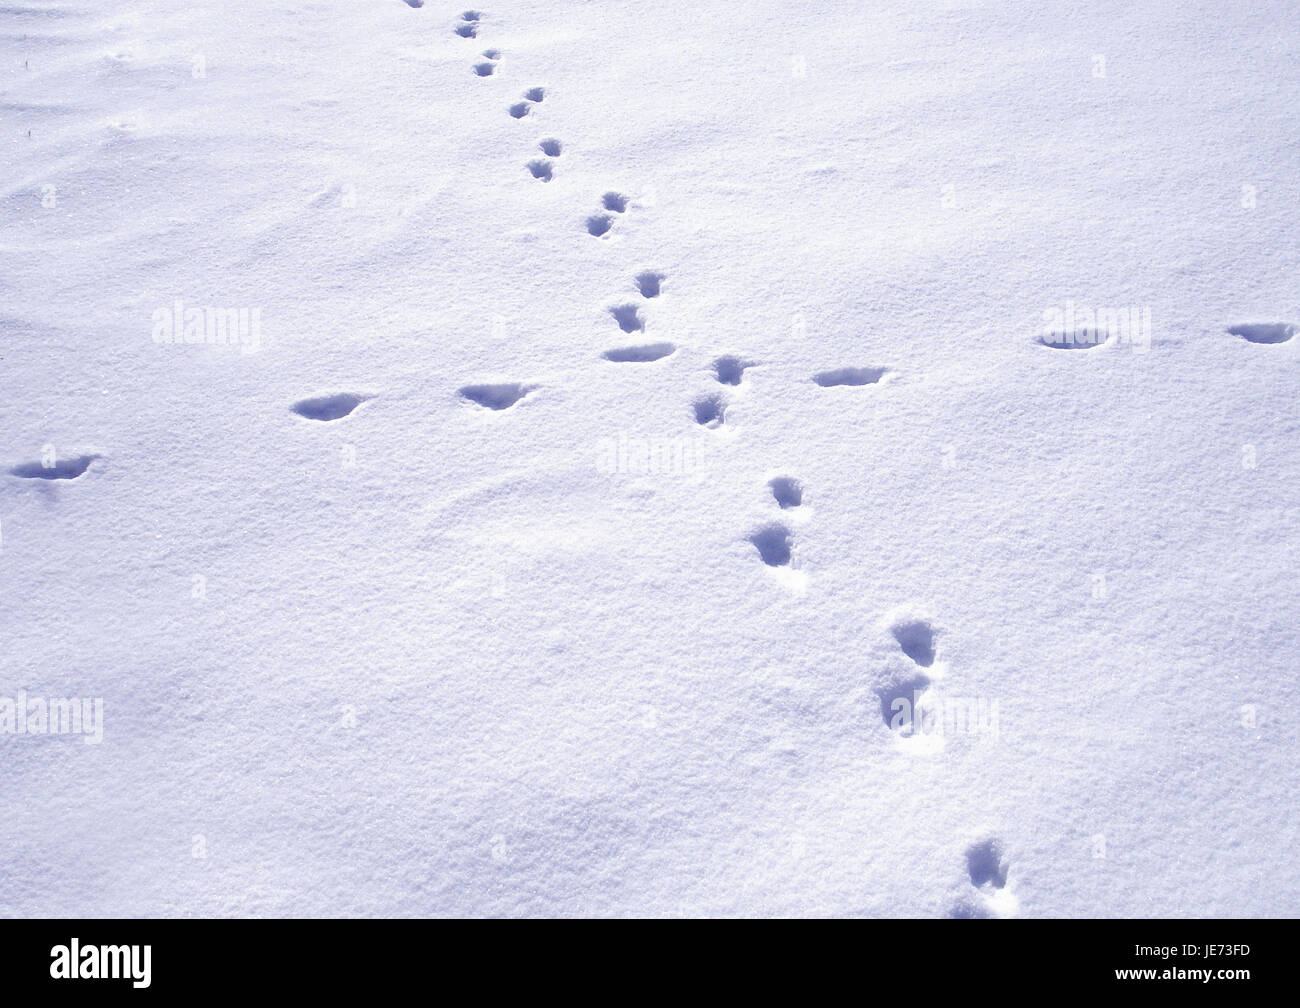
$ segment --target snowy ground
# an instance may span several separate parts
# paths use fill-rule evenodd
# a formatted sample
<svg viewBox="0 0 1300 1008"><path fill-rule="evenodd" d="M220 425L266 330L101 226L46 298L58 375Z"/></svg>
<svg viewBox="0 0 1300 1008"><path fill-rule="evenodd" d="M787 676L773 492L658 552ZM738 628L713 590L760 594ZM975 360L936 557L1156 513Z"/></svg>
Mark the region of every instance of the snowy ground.
<svg viewBox="0 0 1300 1008"><path fill-rule="evenodd" d="M1300 567L1300 342L1288 327L1300 321L1300 12L1287 0L1216 2L512 2L471 11L399 0L18 2L0 6L0 296L0 912L9 915L825 914L911 916L1293 915L1299 903L1296 573ZM103 699L100 743L41 731L30 698ZM1138 322L1100 347L1045 346L1050 321L1091 311ZM244 311L244 344L164 341L193 308Z"/></svg>

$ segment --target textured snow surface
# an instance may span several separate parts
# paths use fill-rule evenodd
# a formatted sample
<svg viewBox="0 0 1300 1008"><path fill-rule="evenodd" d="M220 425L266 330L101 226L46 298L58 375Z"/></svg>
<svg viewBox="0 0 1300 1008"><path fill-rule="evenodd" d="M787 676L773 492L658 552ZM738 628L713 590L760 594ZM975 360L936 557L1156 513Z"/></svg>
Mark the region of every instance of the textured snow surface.
<svg viewBox="0 0 1300 1008"><path fill-rule="evenodd" d="M1297 912L1300 393L1300 14L1293 2L618 2L500 2L471 12L402 0L14 2L0 6L0 697L103 698L103 738L0 734L0 914L20 915L808 914L918 916L1288 915ZM243 311L245 343L162 342L179 308ZM1053 340L1049 318L1123 311L1143 339Z"/></svg>

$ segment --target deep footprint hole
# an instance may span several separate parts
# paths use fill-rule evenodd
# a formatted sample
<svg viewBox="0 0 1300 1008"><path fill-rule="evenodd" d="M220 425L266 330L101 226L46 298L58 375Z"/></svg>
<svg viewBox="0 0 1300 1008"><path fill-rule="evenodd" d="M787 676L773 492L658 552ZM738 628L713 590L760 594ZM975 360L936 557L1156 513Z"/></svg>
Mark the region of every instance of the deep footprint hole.
<svg viewBox="0 0 1300 1008"><path fill-rule="evenodd" d="M72 480L82 476L99 456L95 455L84 455L67 458L57 459L47 466L42 462L25 463L15 466L8 471L13 476L26 479L61 480Z"/></svg>
<svg viewBox="0 0 1300 1008"><path fill-rule="evenodd" d="M934 635L931 625L923 619L896 624L892 629L892 634L902 650L917 665L928 668L933 664L935 658Z"/></svg>
<svg viewBox="0 0 1300 1008"><path fill-rule="evenodd" d="M711 427L717 427L723 422L725 403L720 395L711 395L698 399L693 405L693 410L696 423L702 426Z"/></svg>
<svg viewBox="0 0 1300 1008"><path fill-rule="evenodd" d="M609 312L624 333L640 332L644 330L645 324L637 306L632 304L610 307Z"/></svg>
<svg viewBox="0 0 1300 1008"><path fill-rule="evenodd" d="M484 62L475 65L473 69L475 74L481 77L488 77L493 75L496 69L494 64L490 62Z"/></svg>
<svg viewBox="0 0 1300 1008"><path fill-rule="evenodd" d="M611 191L606 193L602 198L602 205L606 210L617 213L624 213L628 204L628 197L620 193Z"/></svg>
<svg viewBox="0 0 1300 1008"><path fill-rule="evenodd" d="M482 407L496 411L508 409L525 397L532 389L519 383L498 383L469 385L459 388L459 394L466 399Z"/></svg>
<svg viewBox="0 0 1300 1008"><path fill-rule="evenodd" d="M324 422L334 421L349 415L369 397L352 393L341 393L308 398L296 402L291 408L294 413L309 420Z"/></svg>
<svg viewBox="0 0 1300 1008"><path fill-rule="evenodd" d="M546 182L552 181L553 173L551 162L540 160L535 160L528 163L527 167L534 178Z"/></svg>
<svg viewBox="0 0 1300 1008"><path fill-rule="evenodd" d="M993 838L973 844L967 851L967 865L971 883L978 888L988 885L998 889L1004 888L1007 880L1008 867L1004 859L1001 845Z"/></svg>
<svg viewBox="0 0 1300 1008"><path fill-rule="evenodd" d="M790 532L785 526L774 524L765 527L757 531L750 537L750 541L756 548L764 564L771 567L788 566L791 560L792 546L792 537Z"/></svg>
<svg viewBox="0 0 1300 1008"><path fill-rule="evenodd" d="M918 718L917 708L920 696L930 685L929 677L919 674L893 682L878 691L881 716L884 723L890 730L905 735L912 735L916 730Z"/></svg>
<svg viewBox="0 0 1300 1008"><path fill-rule="evenodd" d="M556 139L545 139L539 142L539 148L549 157L559 157L562 152L562 143Z"/></svg>
<svg viewBox="0 0 1300 1008"><path fill-rule="evenodd" d="M768 482L773 496L780 508L785 509L795 508L802 505L803 495L802 486L799 481L791 477L782 476L774 478Z"/></svg>
<svg viewBox="0 0 1300 1008"><path fill-rule="evenodd" d="M886 368L870 368L846 367L821 372L815 375L813 380L821 387L854 386L863 386L876 383L886 374Z"/></svg>
<svg viewBox="0 0 1300 1008"><path fill-rule="evenodd" d="M642 363L657 361L672 354L675 350L674 344L665 342L645 345L611 349L603 354L604 359L612 362L621 363L631 362Z"/></svg>
<svg viewBox="0 0 1300 1008"><path fill-rule="evenodd" d="M1294 336L1295 328L1294 324L1280 323L1248 323L1229 327L1227 331L1231 334L1256 344L1280 344L1288 341Z"/></svg>
<svg viewBox="0 0 1300 1008"><path fill-rule="evenodd" d="M514 118L521 119L530 114L531 106L528 102L520 102L513 105L509 108L509 114Z"/></svg>
<svg viewBox="0 0 1300 1008"><path fill-rule="evenodd" d="M754 365L750 362L735 356L728 355L717 358L713 365L716 379L719 383L735 386L740 385L745 370Z"/></svg>
<svg viewBox="0 0 1300 1008"><path fill-rule="evenodd" d="M462 38L475 38L477 35L478 27L476 23L471 22L457 25L454 32Z"/></svg>
<svg viewBox="0 0 1300 1008"><path fill-rule="evenodd" d="M664 274L647 270L637 275L635 279L639 292L642 296L648 299L660 297L662 281L666 278Z"/></svg>
<svg viewBox="0 0 1300 1008"><path fill-rule="evenodd" d="M599 214L591 216L587 220L586 225L588 233L596 237L601 237L605 235L610 231L614 219L608 215Z"/></svg>

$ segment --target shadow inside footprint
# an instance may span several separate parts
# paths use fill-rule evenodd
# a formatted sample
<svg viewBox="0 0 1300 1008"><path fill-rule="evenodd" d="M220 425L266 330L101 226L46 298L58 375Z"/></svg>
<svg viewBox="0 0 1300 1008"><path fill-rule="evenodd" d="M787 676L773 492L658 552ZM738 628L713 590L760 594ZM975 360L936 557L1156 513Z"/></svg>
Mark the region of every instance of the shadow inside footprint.
<svg viewBox="0 0 1300 1008"><path fill-rule="evenodd" d="M628 202L628 198L622 194L610 191L606 193L602 199L602 204L606 210L618 213L622 213L626 210Z"/></svg>
<svg viewBox="0 0 1300 1008"><path fill-rule="evenodd" d="M643 363L656 361L670 355L676 350L673 343L664 342L645 345L612 349L602 354L605 360L618 363L631 362Z"/></svg>
<svg viewBox="0 0 1300 1008"><path fill-rule="evenodd" d="M967 851L967 864L971 883L978 888L987 885L1000 889L1005 886L1008 873L1008 867L1003 857L1001 846L995 839L987 839L971 846Z"/></svg>
<svg viewBox="0 0 1300 1008"><path fill-rule="evenodd" d="M521 119L529 115L532 107L528 102L520 102L511 106L508 111L512 118Z"/></svg>
<svg viewBox="0 0 1300 1008"><path fill-rule="evenodd" d="M891 632L902 650L913 662L922 667L931 667L935 659L934 636L932 627L928 622L921 620L900 623L891 628Z"/></svg>
<svg viewBox="0 0 1300 1008"><path fill-rule="evenodd" d="M992 919L993 915L990 909L972 900L962 900L953 906L949 913L949 919Z"/></svg>
<svg viewBox="0 0 1300 1008"><path fill-rule="evenodd" d="M1093 349L1106 343L1108 337L1106 333L1094 330L1080 330L1073 332L1054 332L1045 334L1038 339L1041 344L1052 349L1061 350L1082 350Z"/></svg>
<svg viewBox="0 0 1300 1008"><path fill-rule="evenodd" d="M9 471L12 476L25 479L62 480L72 480L82 476L99 456L95 455L85 455L60 459L47 466L40 462L25 463L13 467Z"/></svg>
<svg viewBox="0 0 1300 1008"><path fill-rule="evenodd" d="M455 33L463 38L473 38L477 37L478 27L476 23L471 22L459 24L455 27Z"/></svg>
<svg viewBox="0 0 1300 1008"><path fill-rule="evenodd" d="M490 62L483 62L475 65L473 69L475 74L481 77L487 77L493 75L496 69L494 64Z"/></svg>
<svg viewBox="0 0 1300 1008"><path fill-rule="evenodd" d="M559 157L562 152L562 144L558 139L548 138L539 142L539 148L549 157Z"/></svg>
<svg viewBox="0 0 1300 1008"><path fill-rule="evenodd" d="M919 674L892 682L878 691L882 720L889 729L909 737L916 730L920 716L917 709L921 695L930 685L929 677Z"/></svg>
<svg viewBox="0 0 1300 1008"><path fill-rule="evenodd" d="M500 383L498 384L481 384L464 386L458 391L461 396L483 407L496 411L508 409L525 397L532 389L518 383Z"/></svg>
<svg viewBox="0 0 1300 1008"><path fill-rule="evenodd" d="M609 312L624 333L644 331L645 324L636 305L628 304L610 308Z"/></svg>
<svg viewBox="0 0 1300 1008"><path fill-rule="evenodd" d="M764 564L773 567L786 566L790 564L792 549L792 538L789 530L780 524L773 524L756 531L750 538L750 542L755 546Z"/></svg>
<svg viewBox="0 0 1300 1008"><path fill-rule="evenodd" d="M538 159L528 163L527 167L534 178L546 182L550 182L553 176L552 166L550 162Z"/></svg>
<svg viewBox="0 0 1300 1008"><path fill-rule="evenodd" d="M1295 332L1295 325L1283 323L1252 323L1232 326L1227 330L1230 334L1258 344L1278 344L1286 342L1292 338Z"/></svg>
<svg viewBox="0 0 1300 1008"><path fill-rule="evenodd" d="M714 370L717 381L723 384L737 386L741 384L744 371L749 367L753 366L751 362L745 361L735 356L726 355L718 358L714 363Z"/></svg>
<svg viewBox="0 0 1300 1008"><path fill-rule="evenodd" d="M723 422L725 403L720 395L709 395L696 400L693 406L693 410L696 422L702 426L711 427L717 427Z"/></svg>
<svg viewBox="0 0 1300 1008"><path fill-rule="evenodd" d="M586 224L587 230L592 236L601 237L608 233L612 226L613 219L609 215L599 214L588 218Z"/></svg>
<svg viewBox="0 0 1300 1008"><path fill-rule="evenodd" d="M862 386L878 382L887 371L883 368L863 368L847 367L821 372L815 375L813 380L821 387L852 386Z"/></svg>
<svg viewBox="0 0 1300 1008"><path fill-rule="evenodd" d="M541 87L533 87L524 93L524 98L528 101L534 103L539 103L543 101L546 93L545 89Z"/></svg>
<svg viewBox="0 0 1300 1008"><path fill-rule="evenodd" d="M639 273L635 278L638 289L641 295L648 299L659 297L661 292L661 283L666 278L664 274L651 271Z"/></svg>
<svg viewBox="0 0 1300 1008"><path fill-rule="evenodd" d="M801 506L802 502L802 487L799 481L791 477L776 477L768 482L773 495L780 508L789 509Z"/></svg>
<svg viewBox="0 0 1300 1008"><path fill-rule="evenodd" d="M309 420L324 422L334 421L347 416L369 397L352 393L340 393L336 394L304 399L294 404L291 408L293 412Z"/></svg>

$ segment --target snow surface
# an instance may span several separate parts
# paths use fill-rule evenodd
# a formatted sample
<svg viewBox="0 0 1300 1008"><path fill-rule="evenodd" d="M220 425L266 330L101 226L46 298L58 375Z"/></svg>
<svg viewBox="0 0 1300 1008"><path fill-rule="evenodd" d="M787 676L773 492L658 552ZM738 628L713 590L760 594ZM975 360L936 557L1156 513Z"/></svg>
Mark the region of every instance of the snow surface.
<svg viewBox="0 0 1300 1008"><path fill-rule="evenodd" d="M6 734L0 809L0 912L9 915L842 915L947 916L1291 915L1297 911L1299 453L1298 321L1300 14L1292 1L1204 2L510 2L477 11L391 0L174 4L153 0L17 0L0 7L3 245L0 295L0 696L104 698L103 742ZM1068 305L1150 313L1150 345L1044 346L1045 319ZM258 312L259 346L156 343L156 316L176 303ZM885 723L913 692L997 713L960 732Z"/></svg>

